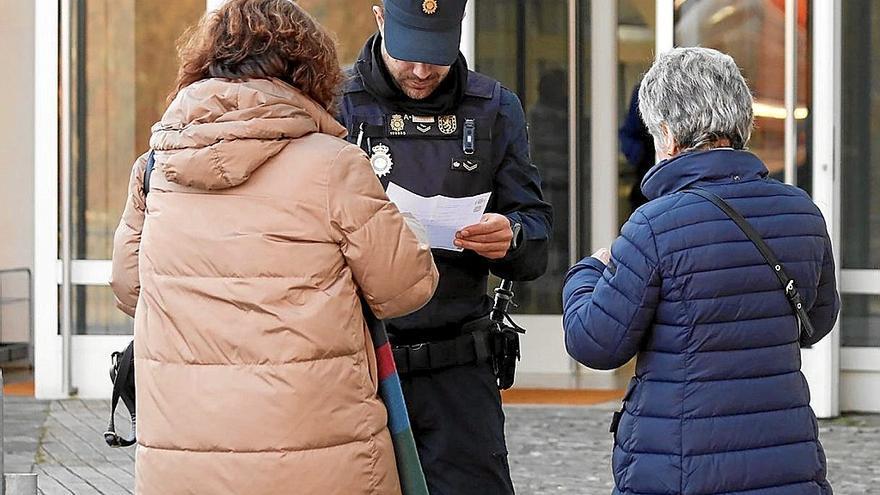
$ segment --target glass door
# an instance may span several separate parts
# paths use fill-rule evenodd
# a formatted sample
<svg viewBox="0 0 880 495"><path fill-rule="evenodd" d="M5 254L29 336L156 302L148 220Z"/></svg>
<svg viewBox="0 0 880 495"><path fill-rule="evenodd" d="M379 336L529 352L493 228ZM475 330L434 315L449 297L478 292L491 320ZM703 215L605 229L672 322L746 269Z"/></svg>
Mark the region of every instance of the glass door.
<svg viewBox="0 0 880 495"><path fill-rule="evenodd" d="M842 311L841 324L841 407L848 410L880 411L880 399L874 391L880 389L880 5L876 2L847 2L841 4L842 25L841 68L841 218Z"/></svg>
<svg viewBox="0 0 880 495"><path fill-rule="evenodd" d="M170 3L160 0L66 0L61 2L59 57L60 126L58 184L59 195L58 208L58 323L55 333L60 335L61 359L61 395L76 394L86 397L104 397L109 391L106 375L108 353L123 347L132 338L132 320L117 309L108 283L113 236L124 206L133 162L149 148L150 126L160 119L177 73L176 43L181 34L205 12L205 0L184 0Z"/></svg>
<svg viewBox="0 0 880 495"><path fill-rule="evenodd" d="M585 126L573 126L573 106L578 106L578 96L572 94L572 79L575 75L570 47L572 36L576 36L577 19L585 4L588 12L590 2L562 0L473 0L475 16L475 57L471 64L472 68L499 80L507 88L517 94L522 103L527 119L532 161L541 173L545 197L554 207L554 224L547 273L535 282L516 284L517 320L529 330L523 341L523 359L517 384L543 386L556 385L543 380L553 374L564 380L571 374L570 362L565 355L561 329L561 289L564 276L573 256L572 227L579 225L577 210L573 208L572 176L578 168L571 145L573 135L579 137ZM546 377L532 383L530 376L535 374ZM581 182L579 188L589 190L589 182ZM588 121L584 115L578 112L580 122ZM588 148L589 139L582 139L582 143Z"/></svg>
<svg viewBox="0 0 880 495"><path fill-rule="evenodd" d="M39 316L37 324L38 396L53 397L75 394L85 397L105 397L109 392L106 371L109 354L127 344L133 332L133 321L116 308L109 281L113 236L124 206L133 160L148 150L151 126L161 118L177 74L176 44L185 30L196 23L206 11L223 3L217 0L63 0L53 6L48 2L37 11L42 25L58 24L57 51L38 56L38 64L48 80L54 75L58 97L59 126L37 138L50 143L50 131L57 132L58 150L53 149L57 167L47 167L50 153L42 155L38 149L37 175L57 183L57 196L48 190L38 200L38 210L48 213L43 205L52 204L54 223L54 246L49 247L49 232L38 233L38 297L42 303L50 283L57 284L54 301L48 298L42 308L51 310L58 318ZM374 1L302 1L304 5L334 32L344 33L340 41L341 63L351 64L376 26L370 8ZM48 90L39 96L52 101ZM51 74L51 57L58 72Z"/></svg>
<svg viewBox="0 0 880 495"><path fill-rule="evenodd" d="M734 57L749 82L755 98L754 111L756 124L750 147L767 165L773 177L798 186L811 194L825 216L837 251L841 252L840 227L847 228L847 222L840 222L840 213L837 207L840 199L837 148L838 93L841 89L830 70L838 61L834 48L838 36L837 11L844 2L814 2L810 0L680 0L667 3L674 12L674 41L677 46L705 46L719 49ZM812 349L802 352L803 370L811 386L813 408L822 418L839 414L838 379L839 336L836 331Z"/></svg>

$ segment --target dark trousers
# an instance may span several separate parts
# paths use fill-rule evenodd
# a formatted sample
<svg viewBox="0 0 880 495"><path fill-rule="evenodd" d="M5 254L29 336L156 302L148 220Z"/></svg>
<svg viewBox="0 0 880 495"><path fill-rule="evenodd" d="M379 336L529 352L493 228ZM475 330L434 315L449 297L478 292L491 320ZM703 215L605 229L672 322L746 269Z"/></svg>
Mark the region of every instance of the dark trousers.
<svg viewBox="0 0 880 495"><path fill-rule="evenodd" d="M418 450L431 495L510 495L514 492L509 470L504 432L504 415L495 378L488 363L467 365L402 376L401 380Z"/></svg>

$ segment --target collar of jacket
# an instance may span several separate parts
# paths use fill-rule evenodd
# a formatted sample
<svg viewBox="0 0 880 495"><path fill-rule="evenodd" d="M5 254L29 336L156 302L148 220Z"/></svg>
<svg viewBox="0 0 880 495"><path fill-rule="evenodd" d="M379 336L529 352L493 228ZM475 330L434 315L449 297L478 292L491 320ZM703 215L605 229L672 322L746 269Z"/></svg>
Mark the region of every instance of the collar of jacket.
<svg viewBox="0 0 880 495"><path fill-rule="evenodd" d="M354 67L355 72L359 75L364 88L369 94L382 103L385 107L406 113L418 115L441 115L453 113L463 100L468 83L469 72L466 60L461 53L451 68L446 78L430 96L421 100L414 100L405 95L394 81L383 60L381 47L382 41L381 34L377 32L366 43Z"/></svg>
<svg viewBox="0 0 880 495"><path fill-rule="evenodd" d="M726 182L766 177L769 171L757 156L748 151L723 148L697 152L689 152L658 163L648 171L641 183L641 191L650 200L685 189L689 186L701 183Z"/></svg>

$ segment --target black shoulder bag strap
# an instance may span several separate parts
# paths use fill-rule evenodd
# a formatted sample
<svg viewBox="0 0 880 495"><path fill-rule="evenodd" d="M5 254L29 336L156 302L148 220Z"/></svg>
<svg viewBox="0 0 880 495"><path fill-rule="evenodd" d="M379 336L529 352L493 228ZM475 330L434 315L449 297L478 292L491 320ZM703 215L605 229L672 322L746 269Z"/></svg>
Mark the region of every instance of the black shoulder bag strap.
<svg viewBox="0 0 880 495"><path fill-rule="evenodd" d="M148 156L143 179L143 188L144 196L146 197L150 190L150 177L155 165L155 159L153 150L151 150Z"/></svg>
<svg viewBox="0 0 880 495"><path fill-rule="evenodd" d="M814 335L814 329L807 313L801 296L793 279L785 272L784 267L757 231L748 223L746 219L721 198L713 193L700 188L694 188L683 191L697 195L711 202L733 220L760 252L781 283L786 296L800 323L800 343L807 341Z"/></svg>
<svg viewBox="0 0 880 495"><path fill-rule="evenodd" d="M111 414L108 429L104 434L104 439L108 446L113 447L128 447L136 443L136 408L133 398L129 399L123 396L123 390L129 383L131 375L134 371L133 366L133 357L134 347L132 342L121 352L114 352L113 354L115 373L115 378L113 381L113 387L111 403ZM131 435L128 439L120 437L116 432L115 423L115 414L120 398L125 402L130 414L131 420Z"/></svg>

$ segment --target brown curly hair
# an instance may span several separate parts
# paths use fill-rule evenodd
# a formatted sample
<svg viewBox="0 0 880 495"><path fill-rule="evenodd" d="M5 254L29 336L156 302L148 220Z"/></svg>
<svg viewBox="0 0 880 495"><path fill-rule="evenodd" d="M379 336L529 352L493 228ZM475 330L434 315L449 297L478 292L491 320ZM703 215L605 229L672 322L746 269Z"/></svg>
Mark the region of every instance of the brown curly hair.
<svg viewBox="0 0 880 495"><path fill-rule="evenodd" d="M215 77L235 80L277 78L294 86L326 109L332 110L340 90L343 74L337 57L336 42L332 35L309 14L291 0L228 0L218 10L205 14L198 24L188 29L181 38L178 50L181 63L175 87L168 99L173 99L183 88L197 81Z"/></svg>

